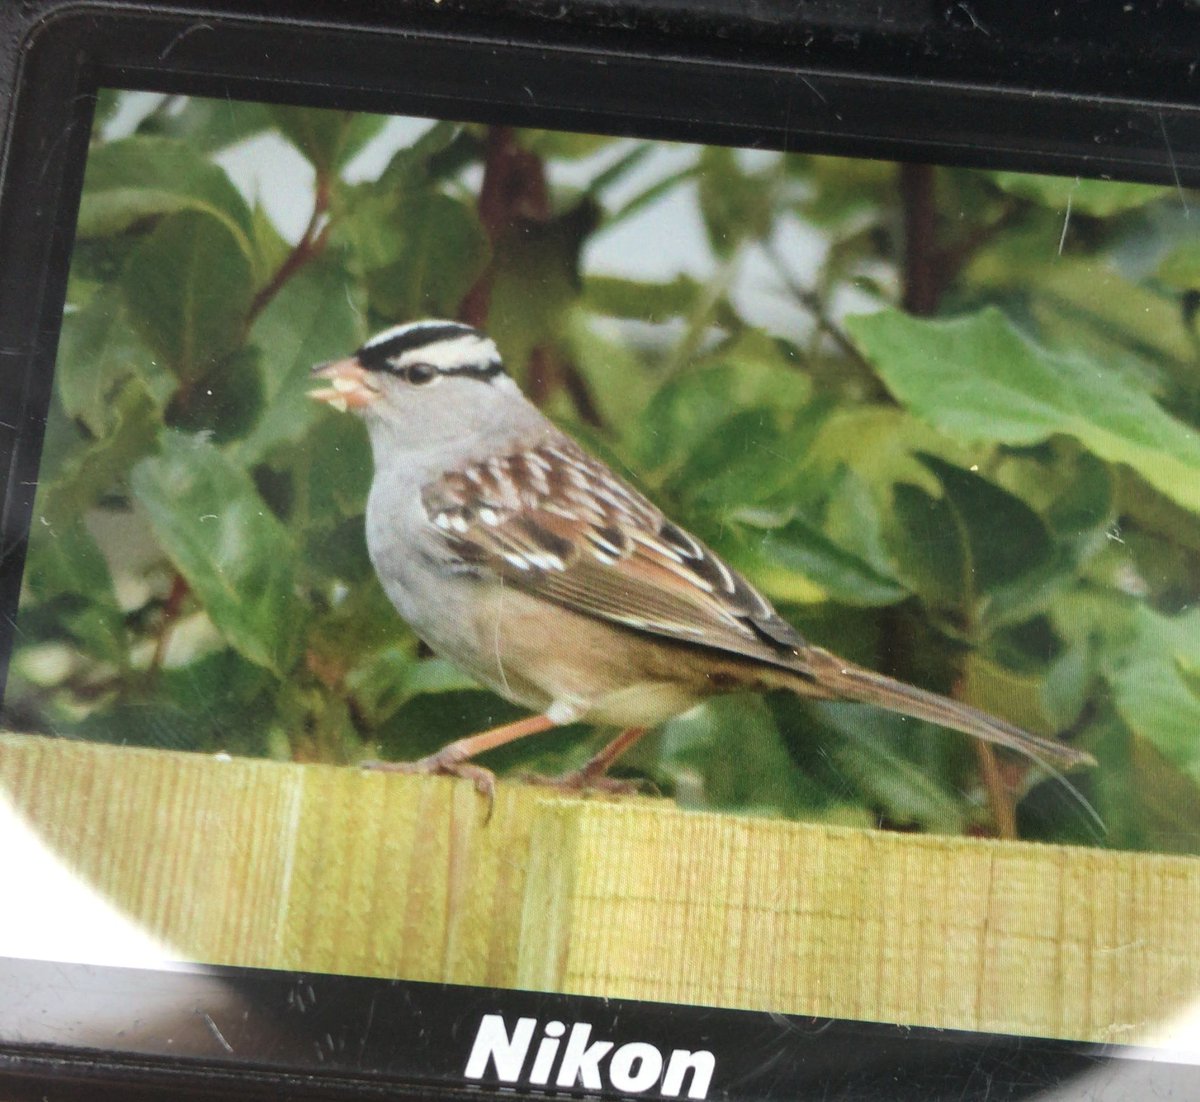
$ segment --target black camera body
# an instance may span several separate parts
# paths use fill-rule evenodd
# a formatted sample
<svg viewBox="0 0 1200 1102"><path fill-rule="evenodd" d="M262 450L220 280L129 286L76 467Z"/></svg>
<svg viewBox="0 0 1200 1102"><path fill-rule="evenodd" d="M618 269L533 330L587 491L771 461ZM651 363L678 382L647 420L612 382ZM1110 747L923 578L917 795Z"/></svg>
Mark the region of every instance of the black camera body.
<svg viewBox="0 0 1200 1102"><path fill-rule="evenodd" d="M1032 11L980 2L817 0L800 6L647 0L494 3L288 0L251 13L238 3L29 0L0 7L0 679L0 813L11 803L12 853L36 836L112 905L174 944L151 962L51 944L0 920L0 1092L7 1097L499 1097L1115 1099L1195 1091L1194 1055L1113 1032L1063 1013L1058 1033L986 969L1047 943L1056 954L1017 969L1060 992L1098 984L1105 948L1037 925L1054 892L1067 925L1113 883L1112 930L1128 919L1186 986L1200 966L1146 915L1197 906L1197 761L1186 731L1199 663L1190 606L1200 463L1192 399L1200 268L1189 247L1200 152L1196 65L1200 12L1188 3L1093 3ZM357 774L360 757L413 757L518 714L428 654L385 604L360 535L371 471L365 436L300 399L310 363L348 355L375 330L431 315L488 327L525 393L633 480L642 479L817 641L1056 738L1100 759L1095 776L1045 777L944 740L892 752L907 728L859 726L835 706L737 702L668 727L630 774L670 796L622 835L602 798L540 808L512 778L580 764L577 741L496 760L501 790L485 813L468 781ZM887 1017L888 982L919 1002L903 963L927 926L928 975L976 972L994 1005ZM957 831L955 861L880 890L883 909L822 892L917 861L909 830ZM795 979L835 924L890 926L873 949L856 935ZM302 926L291 880L312 882L304 949L278 948ZM607 870L613 897L593 912L584 874ZM639 922L680 946L640 958ZM14 880L3 891L14 917L42 889ZM1009 931L1004 884L1029 890ZM604 844L569 874L593 829ZM1161 1017L1187 1010L1175 991Z"/></svg>

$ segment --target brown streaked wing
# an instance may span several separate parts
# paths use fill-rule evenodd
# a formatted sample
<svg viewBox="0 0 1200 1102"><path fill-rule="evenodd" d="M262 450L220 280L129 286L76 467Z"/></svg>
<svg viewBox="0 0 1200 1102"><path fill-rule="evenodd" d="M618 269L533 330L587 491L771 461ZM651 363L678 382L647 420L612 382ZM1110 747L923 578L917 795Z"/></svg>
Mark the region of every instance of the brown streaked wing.
<svg viewBox="0 0 1200 1102"><path fill-rule="evenodd" d="M449 549L475 568L493 572L508 583L582 613L644 632L705 645L792 668L797 650L806 642L747 581L688 533L665 518L656 506L565 437L528 451L491 459L444 475L424 489L422 498L427 514Z"/></svg>

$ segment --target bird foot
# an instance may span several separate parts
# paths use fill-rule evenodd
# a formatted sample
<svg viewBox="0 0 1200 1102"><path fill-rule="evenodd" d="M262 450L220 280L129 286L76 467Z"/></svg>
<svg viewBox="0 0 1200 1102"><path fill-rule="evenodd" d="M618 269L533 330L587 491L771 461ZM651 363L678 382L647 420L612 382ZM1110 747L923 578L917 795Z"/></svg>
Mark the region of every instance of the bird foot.
<svg viewBox="0 0 1200 1102"><path fill-rule="evenodd" d="M469 761L463 761L458 754L445 752L452 748L448 747L442 751L411 762L395 762L375 760L369 760L361 762L361 768L365 770L416 775L444 775L472 781L477 792L488 799L489 813L495 797L495 773Z"/></svg>
<svg viewBox="0 0 1200 1102"><path fill-rule="evenodd" d="M642 794L653 787L651 782L635 779L614 778L599 770L589 770L587 766L552 777L536 774L524 774L521 779L528 783L552 788L561 792L575 794L598 793L609 795L633 795Z"/></svg>

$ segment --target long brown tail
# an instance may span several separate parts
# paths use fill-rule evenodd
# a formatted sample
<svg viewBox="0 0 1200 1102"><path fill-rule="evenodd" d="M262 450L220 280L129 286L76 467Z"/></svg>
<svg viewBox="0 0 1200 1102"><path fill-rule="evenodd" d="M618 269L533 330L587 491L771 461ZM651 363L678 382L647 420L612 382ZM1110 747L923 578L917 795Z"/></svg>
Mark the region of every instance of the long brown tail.
<svg viewBox="0 0 1200 1102"><path fill-rule="evenodd" d="M1063 768L1097 764L1092 755L1059 742L1034 735L1012 724L964 703L918 688L858 666L817 647L809 647L802 652L799 670L805 685L791 685L801 695L826 697L871 704L915 718L932 722L1021 753L1043 764L1050 762Z"/></svg>

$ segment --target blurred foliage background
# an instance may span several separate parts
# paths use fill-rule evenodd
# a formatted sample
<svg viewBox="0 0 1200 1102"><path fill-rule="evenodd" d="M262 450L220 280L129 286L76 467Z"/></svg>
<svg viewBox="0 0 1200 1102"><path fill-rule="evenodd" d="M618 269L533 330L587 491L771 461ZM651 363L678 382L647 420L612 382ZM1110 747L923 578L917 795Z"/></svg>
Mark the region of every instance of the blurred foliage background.
<svg viewBox="0 0 1200 1102"><path fill-rule="evenodd" d="M446 123L413 126L364 172L392 126L384 117L176 98L103 96L85 182L4 721L17 729L130 744L348 764L372 755L410 759L517 713L422 649L385 600L367 560L361 522L371 465L362 426L306 399L312 363L348 352L378 327L427 316L455 316L490 329L519 382L548 412L748 575L809 638L875 668L952 695L1095 752L1101 766L1064 784L947 732L852 705L808 705L788 697L720 699L666 725L623 764L684 805L907 829L984 833L1163 851L1200 853L1200 244L1190 194L1174 188L722 149ZM264 200L230 179L229 154L267 136L303 159L303 170L274 172L306 215L285 235ZM605 734L570 728L484 757L500 773L555 772L583 762ZM683 226L698 262L659 278L660 226ZM606 241L627 259L619 275L598 261Z"/></svg>

